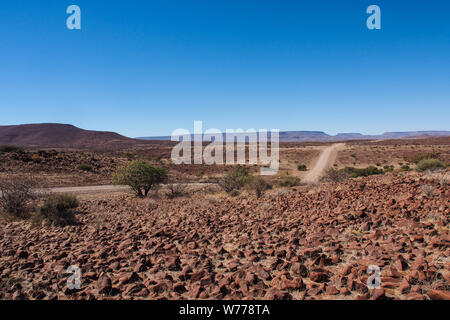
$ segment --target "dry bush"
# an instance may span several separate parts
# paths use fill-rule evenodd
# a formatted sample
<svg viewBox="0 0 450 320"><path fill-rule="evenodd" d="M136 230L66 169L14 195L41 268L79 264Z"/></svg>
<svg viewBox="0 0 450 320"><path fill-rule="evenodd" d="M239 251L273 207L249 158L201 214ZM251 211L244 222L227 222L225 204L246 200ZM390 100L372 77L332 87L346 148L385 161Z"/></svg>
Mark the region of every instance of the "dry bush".
<svg viewBox="0 0 450 320"><path fill-rule="evenodd" d="M285 188L280 188L282 189L278 189L271 191L269 195L270 199L275 200L280 197L282 197L288 194L288 190Z"/></svg>
<svg viewBox="0 0 450 320"><path fill-rule="evenodd" d="M434 194L434 187L430 185L425 185L421 187L423 194L428 197L432 197Z"/></svg>
<svg viewBox="0 0 450 320"><path fill-rule="evenodd" d="M238 166L224 176L218 183L222 187L225 192L230 193L239 190L246 185L251 177L248 171L248 169L241 166Z"/></svg>
<svg viewBox="0 0 450 320"><path fill-rule="evenodd" d="M299 185L300 181L301 180L297 177L288 175L282 178L281 179L278 183L278 186L281 187L293 187Z"/></svg>
<svg viewBox="0 0 450 320"><path fill-rule="evenodd" d="M261 204L260 204L257 209L256 211L257 211L260 217L261 218L265 219L269 217L270 217L271 213L269 212L273 209L273 205L271 203L265 202Z"/></svg>
<svg viewBox="0 0 450 320"><path fill-rule="evenodd" d="M205 200L208 201L209 204L217 204L219 202L220 198L218 196L212 195L210 195L205 197Z"/></svg>
<svg viewBox="0 0 450 320"><path fill-rule="evenodd" d="M148 212L151 212L157 209L158 207L158 202L151 198L146 198L145 200L144 198L143 204Z"/></svg>
<svg viewBox="0 0 450 320"><path fill-rule="evenodd" d="M64 194L54 195L50 196L46 199L41 207L36 219L58 226L63 226L75 223L74 211L73 210L78 207L79 204L76 196L72 195Z"/></svg>
<svg viewBox="0 0 450 320"><path fill-rule="evenodd" d="M423 159L417 163L416 170L420 172L423 172L428 170L431 171L442 169L445 169L445 165L440 160L436 159Z"/></svg>
<svg viewBox="0 0 450 320"><path fill-rule="evenodd" d="M166 194L169 199L174 199L174 198L182 196L186 194L187 186L186 184L178 183L169 183L168 185L167 183L167 188L168 192Z"/></svg>
<svg viewBox="0 0 450 320"><path fill-rule="evenodd" d="M264 178L257 176L259 177L254 177L249 181L248 185L249 189L253 190L255 193L257 198L260 198L261 196L264 192L265 191L271 188L271 186Z"/></svg>
<svg viewBox="0 0 450 320"><path fill-rule="evenodd" d="M331 168L327 170L325 174L321 179L322 182L341 183L349 178L349 175L345 172L343 170L339 170L334 168Z"/></svg>
<svg viewBox="0 0 450 320"><path fill-rule="evenodd" d="M36 185L35 180L30 176L10 176L5 179L0 180L0 205L5 212L12 215L16 217L23 217L26 213L29 202L33 200L37 197L36 193L34 189Z"/></svg>

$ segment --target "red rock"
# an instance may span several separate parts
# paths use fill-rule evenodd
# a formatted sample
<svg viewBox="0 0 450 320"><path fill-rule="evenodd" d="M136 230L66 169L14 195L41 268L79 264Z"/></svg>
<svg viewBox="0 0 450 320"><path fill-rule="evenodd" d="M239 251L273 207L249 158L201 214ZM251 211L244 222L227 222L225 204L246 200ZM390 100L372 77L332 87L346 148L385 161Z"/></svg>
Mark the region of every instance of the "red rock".
<svg viewBox="0 0 450 320"><path fill-rule="evenodd" d="M181 294L187 291L184 285L180 283L173 285L173 290L178 293Z"/></svg>
<svg viewBox="0 0 450 320"><path fill-rule="evenodd" d="M368 300L369 298L369 294L367 293L366 293L356 296L355 300Z"/></svg>
<svg viewBox="0 0 450 320"><path fill-rule="evenodd" d="M399 287L399 289L401 293L405 293L409 291L411 287L409 283L406 279L403 279Z"/></svg>
<svg viewBox="0 0 450 320"><path fill-rule="evenodd" d="M190 279L193 281L198 281L203 278L204 272L202 271L196 271L198 272L194 272L190 275Z"/></svg>
<svg viewBox="0 0 450 320"><path fill-rule="evenodd" d="M375 300L379 300L384 299L386 298L385 294L385 290L381 288L377 288L379 289L374 289L372 293L372 299Z"/></svg>
<svg viewBox="0 0 450 320"><path fill-rule="evenodd" d="M187 245L188 248L192 250L196 249L197 247L197 243L195 242L189 242Z"/></svg>
<svg viewBox="0 0 450 320"><path fill-rule="evenodd" d="M450 271L443 271L442 274L443 278L444 278L448 285L450 285Z"/></svg>
<svg viewBox="0 0 450 320"><path fill-rule="evenodd" d="M258 280L257 276L253 273L251 272L247 272L245 278L245 280L248 285L252 285L256 283Z"/></svg>
<svg viewBox="0 0 450 320"><path fill-rule="evenodd" d="M98 281L98 287L99 293L108 294L112 289L112 283L110 278L106 276L102 276Z"/></svg>
<svg viewBox="0 0 450 320"><path fill-rule="evenodd" d="M281 282L280 289L282 290L291 289L296 290L300 290L304 288L304 286L303 282L301 278L297 278L292 280L287 279L284 277Z"/></svg>
<svg viewBox="0 0 450 320"><path fill-rule="evenodd" d="M169 256L166 261L166 266L168 270L175 271L181 271L180 263L181 265L181 263L178 257L174 256Z"/></svg>
<svg viewBox="0 0 450 320"><path fill-rule="evenodd" d="M324 282L328 281L329 277L327 273L323 272L311 272L309 276L310 280L316 282Z"/></svg>
<svg viewBox="0 0 450 320"><path fill-rule="evenodd" d="M119 270L120 268L120 262L118 261L116 261L112 263L110 267L112 270Z"/></svg>
<svg viewBox="0 0 450 320"><path fill-rule="evenodd" d="M327 286L326 289L326 294L331 295L338 295L340 293L335 286Z"/></svg>
<svg viewBox="0 0 450 320"><path fill-rule="evenodd" d="M269 300L288 300L291 298L290 294L286 291L282 291L278 289L274 288L270 288L266 293L264 297L264 299Z"/></svg>
<svg viewBox="0 0 450 320"><path fill-rule="evenodd" d="M292 272L293 272L297 275L299 275L303 277L307 277L308 275L308 270L303 264L296 262L298 263L294 263L291 267Z"/></svg>
<svg viewBox="0 0 450 320"><path fill-rule="evenodd" d="M441 290L434 290L432 289L428 291L427 294L432 300L450 300L450 292Z"/></svg>

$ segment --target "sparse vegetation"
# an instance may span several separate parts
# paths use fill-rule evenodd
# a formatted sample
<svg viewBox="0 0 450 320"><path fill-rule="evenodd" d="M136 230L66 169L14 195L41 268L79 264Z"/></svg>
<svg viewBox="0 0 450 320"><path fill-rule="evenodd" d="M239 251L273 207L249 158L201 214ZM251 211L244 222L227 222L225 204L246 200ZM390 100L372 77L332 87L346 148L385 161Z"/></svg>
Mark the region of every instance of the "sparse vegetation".
<svg viewBox="0 0 450 320"><path fill-rule="evenodd" d="M434 187L430 185L425 185L421 187L423 194L428 197L432 197L434 194Z"/></svg>
<svg viewBox="0 0 450 320"><path fill-rule="evenodd" d="M379 169L373 166L368 166L370 167L364 168L347 167L339 170L334 168L330 168L322 178L321 181L326 182L338 183L344 181L349 178L364 177L372 175L382 174L385 172L383 169ZM391 170L390 166L388 169ZM392 168L391 172L393 170L393 166Z"/></svg>
<svg viewBox="0 0 450 320"><path fill-rule="evenodd" d="M77 166L77 170L89 172L93 170L93 169L92 165L88 164L81 164Z"/></svg>
<svg viewBox="0 0 450 320"><path fill-rule="evenodd" d="M225 192L229 193L234 190L239 190L245 186L250 180L251 179L251 175L249 174L248 169L241 166L238 166L232 170L228 173L219 181L219 185L223 188Z"/></svg>
<svg viewBox="0 0 450 320"><path fill-rule="evenodd" d="M432 152L428 153L419 155L414 158L414 163L418 164L419 163L424 160L433 159L438 159L440 155L440 153L438 152Z"/></svg>
<svg viewBox="0 0 450 320"><path fill-rule="evenodd" d="M363 176L364 177L372 175L382 174L384 173L383 169L379 169L373 166L370 166L366 168L361 168L347 167L343 169L342 169L349 177L354 178Z"/></svg>
<svg viewBox="0 0 450 320"><path fill-rule="evenodd" d="M348 174L342 170L340 170L333 168L329 168L331 169L328 169L324 176L321 179L322 182L327 182L338 183L344 181L349 178Z"/></svg>
<svg viewBox="0 0 450 320"><path fill-rule="evenodd" d="M75 223L74 209L78 207L78 201L76 197L72 195L62 194L60 195L53 195L47 198L44 203L41 207L38 214L35 218L35 221L43 221L49 224L52 224L56 226L64 226Z"/></svg>
<svg viewBox="0 0 450 320"><path fill-rule="evenodd" d="M296 186L299 184L300 180L298 177L291 176L287 175L289 176L282 177L278 184L279 187L291 187Z"/></svg>
<svg viewBox="0 0 450 320"><path fill-rule="evenodd" d="M417 163L416 170L420 172L422 172L428 170L432 171L445 168L445 166L440 160L436 159L432 159L428 158L429 159L425 159L421 160Z"/></svg>
<svg viewBox="0 0 450 320"><path fill-rule="evenodd" d="M0 148L0 153L10 153L14 152L19 153L24 151L25 150L21 147L12 145L1 145Z"/></svg>
<svg viewBox="0 0 450 320"><path fill-rule="evenodd" d="M32 200L36 198L36 194L34 190L35 182L33 178L24 176L14 177L11 176L6 179L0 180L0 191L1 195L0 200L0 205L5 212L13 216L18 217L22 217L26 214L27 204Z"/></svg>
<svg viewBox="0 0 450 320"><path fill-rule="evenodd" d="M400 171L402 171L406 172L411 170L410 166L408 165L403 165L400 167Z"/></svg>
<svg viewBox="0 0 450 320"><path fill-rule="evenodd" d="M129 185L137 195L141 197L147 196L150 190L167 180L167 169L150 166L146 161L136 160L128 163L118 168L112 179L112 183L118 185Z"/></svg>
<svg viewBox="0 0 450 320"><path fill-rule="evenodd" d="M170 183L167 185L168 193L167 191L167 196L169 199L173 199L177 197L183 196L186 192L186 184L178 183Z"/></svg>
<svg viewBox="0 0 450 320"><path fill-rule="evenodd" d="M248 183L249 188L255 192L257 198L260 198L265 191L271 188L271 185L263 178L259 176L255 177L253 177Z"/></svg>
<svg viewBox="0 0 450 320"><path fill-rule="evenodd" d="M297 169L299 170L297 171L307 171L307 166L305 165L298 165Z"/></svg>

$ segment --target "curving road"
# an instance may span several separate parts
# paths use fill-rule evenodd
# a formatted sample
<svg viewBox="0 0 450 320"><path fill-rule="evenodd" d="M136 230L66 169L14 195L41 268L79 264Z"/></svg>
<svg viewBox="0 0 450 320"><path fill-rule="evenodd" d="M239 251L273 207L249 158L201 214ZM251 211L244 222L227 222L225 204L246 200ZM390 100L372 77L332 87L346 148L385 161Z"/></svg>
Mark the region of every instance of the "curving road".
<svg viewBox="0 0 450 320"><path fill-rule="evenodd" d="M315 164L313 168L307 173L303 179L303 182L314 183L318 182L328 168L329 168L333 165L337 155L338 151L346 145L343 143L336 143L327 148L323 150Z"/></svg>

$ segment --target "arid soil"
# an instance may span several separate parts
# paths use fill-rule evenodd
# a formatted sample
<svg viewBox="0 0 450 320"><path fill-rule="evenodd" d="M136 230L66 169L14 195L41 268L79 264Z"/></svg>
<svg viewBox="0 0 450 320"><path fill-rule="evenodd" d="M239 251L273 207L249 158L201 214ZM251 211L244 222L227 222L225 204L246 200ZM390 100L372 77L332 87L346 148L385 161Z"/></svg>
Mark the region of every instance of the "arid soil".
<svg viewBox="0 0 450 320"><path fill-rule="evenodd" d="M444 138L425 139L413 140L402 140L374 141L346 143L346 149L339 152L336 162L338 167L352 166L359 167L366 167L370 165L381 167L388 165L392 165L396 168L406 165L414 165L414 160L418 155L430 153L439 153L439 159L445 163L450 163L450 138Z"/></svg>
<svg viewBox="0 0 450 320"><path fill-rule="evenodd" d="M155 166L168 168L171 179L179 181L200 181L207 182L221 176L227 171L232 169L232 166L214 165L174 165L170 160L170 148L166 145L159 145L136 150L107 152L72 150L27 150L20 152L0 153L0 179L7 179L10 175L27 174L32 175L40 187L64 187L102 185L110 185L112 175L117 167L131 160L142 159ZM81 170L80 165L90 165L90 170ZM256 167L249 167L252 172L258 171Z"/></svg>
<svg viewBox="0 0 450 320"><path fill-rule="evenodd" d="M80 224L63 227L34 227L27 221L3 222L0 229L0 298L56 299L450 299L450 238L449 234L450 194L448 172L439 174L395 173L348 180L338 185L327 184L270 190L260 199L245 193L233 199L214 190L194 193L171 200L162 196L142 200L127 193L81 198L81 206L77 218ZM66 269L73 264L81 267L82 289L68 289ZM377 289L367 289L368 265L377 265L381 270L381 286Z"/></svg>

